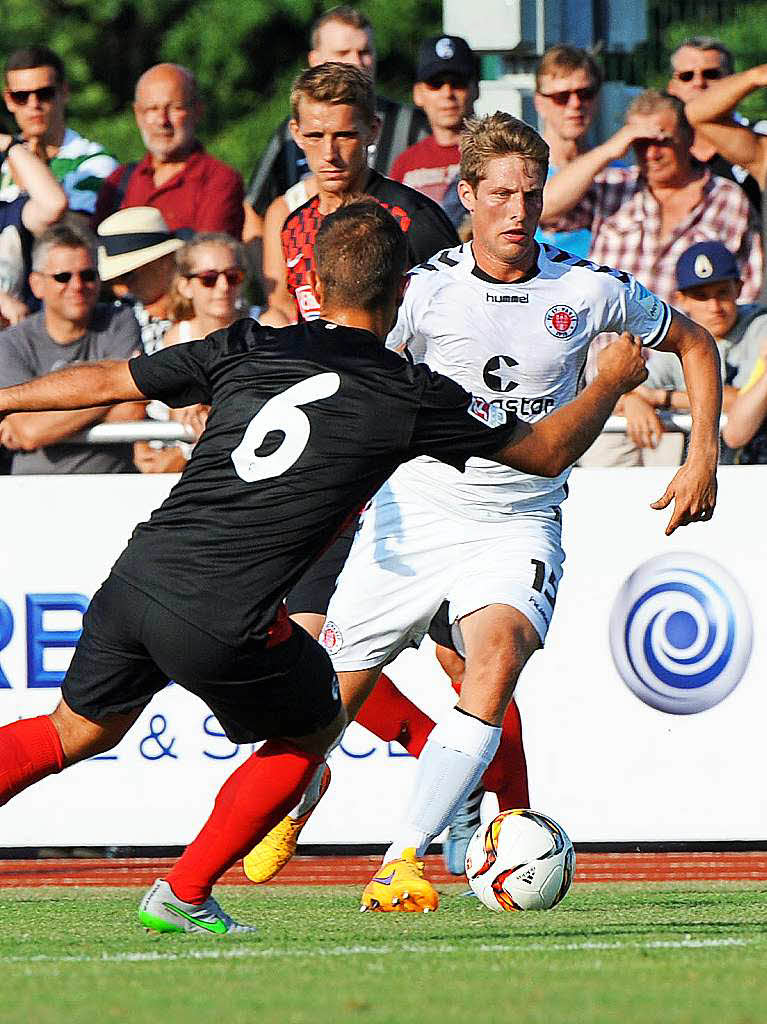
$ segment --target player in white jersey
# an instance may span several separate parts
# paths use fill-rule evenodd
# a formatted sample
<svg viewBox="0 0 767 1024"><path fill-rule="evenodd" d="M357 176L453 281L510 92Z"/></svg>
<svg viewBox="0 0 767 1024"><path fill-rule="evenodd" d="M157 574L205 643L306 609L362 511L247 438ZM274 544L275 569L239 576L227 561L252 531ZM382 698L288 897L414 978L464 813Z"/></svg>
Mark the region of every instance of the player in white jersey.
<svg viewBox="0 0 767 1024"><path fill-rule="evenodd" d="M459 703L434 729L420 756L411 805L380 870L363 893L363 909L434 910L438 900L416 861L476 784L496 752L502 717L523 666L545 639L562 571L559 504L565 496L568 471L553 479L518 473L472 458L463 474L421 458L401 467L373 499L336 588L322 638L335 664L350 719L363 703L383 666L423 636L435 611L446 598L466 652L466 668ZM666 305L627 274L602 268L534 242L547 168L548 147L533 129L508 115L498 114L468 123L462 137L462 180L458 191L473 220L474 242L441 253L413 272L390 344L452 376L489 402L489 416L496 408L512 409L524 420L535 421L575 397L590 341L602 331L632 332L648 345L679 354L690 392L694 423L688 458L654 508L675 507L667 530L711 516L715 503L721 390L716 345L709 334Z"/></svg>

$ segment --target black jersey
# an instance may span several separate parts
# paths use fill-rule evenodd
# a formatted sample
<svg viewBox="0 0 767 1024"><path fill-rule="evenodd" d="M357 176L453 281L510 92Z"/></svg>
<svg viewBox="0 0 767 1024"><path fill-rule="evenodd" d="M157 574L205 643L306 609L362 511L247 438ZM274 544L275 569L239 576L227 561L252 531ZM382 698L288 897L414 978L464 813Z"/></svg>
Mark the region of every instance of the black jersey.
<svg viewBox="0 0 767 1024"><path fill-rule="evenodd" d="M365 194L371 196L393 215L406 235L408 269L423 263L442 249L451 248L459 242L454 228L442 209L430 198L407 186L371 171L364 189ZM316 235L324 217L319 210L319 197L315 196L289 214L284 223L281 233L281 238L288 290L294 296L300 319L311 319L319 316L319 305L310 285L309 272L314 269L314 247Z"/></svg>
<svg viewBox="0 0 767 1024"><path fill-rule="evenodd" d="M453 381L393 354L368 331L341 327L324 320L277 329L244 319L202 341L174 346L131 360L129 366L140 392L177 408L200 402L213 405L206 428L179 482L148 521L138 526L113 572L202 630L232 645L266 634L285 595L340 530L399 464L424 453L462 469L470 455L489 457L510 440L516 418L469 394Z"/></svg>

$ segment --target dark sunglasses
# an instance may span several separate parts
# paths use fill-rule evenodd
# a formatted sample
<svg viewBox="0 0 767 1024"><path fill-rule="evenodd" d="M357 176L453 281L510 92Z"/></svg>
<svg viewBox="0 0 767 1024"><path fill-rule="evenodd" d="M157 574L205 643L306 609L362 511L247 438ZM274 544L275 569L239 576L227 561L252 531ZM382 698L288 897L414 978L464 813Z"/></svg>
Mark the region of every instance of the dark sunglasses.
<svg viewBox="0 0 767 1024"><path fill-rule="evenodd" d="M540 93L541 96L551 99L556 105L563 106L567 105L570 99L571 95L575 94L581 103L590 102L597 96L598 89L594 86L570 90L566 90L550 93Z"/></svg>
<svg viewBox="0 0 767 1024"><path fill-rule="evenodd" d="M633 147L637 150L641 150L651 147L649 146L664 147L669 147L674 145L674 138L670 136L665 136L661 138L638 138L634 140Z"/></svg>
<svg viewBox="0 0 767 1024"><path fill-rule="evenodd" d="M221 271L210 270L187 274L183 275L189 279L197 279L206 288L213 288L217 283L220 276L224 276L228 286L233 287L240 285L243 281L245 276L244 271L240 268L230 268Z"/></svg>
<svg viewBox="0 0 767 1024"><path fill-rule="evenodd" d="M718 80L724 76L724 71L719 68L706 68L699 72L690 70L679 72L675 72L675 77L679 80L686 83L692 81L696 73L700 73L703 78L707 80Z"/></svg>
<svg viewBox="0 0 767 1024"><path fill-rule="evenodd" d="M57 85L50 85L34 89L10 91L9 93L14 103L20 106L25 106L33 95L41 102L47 102L52 100L55 96L57 92Z"/></svg>
<svg viewBox="0 0 767 1024"><path fill-rule="evenodd" d="M58 283L64 285L68 284L73 277L78 276L83 283L92 283L96 281L98 277L96 269L92 268L87 268L83 270L74 272L64 271L43 275L50 277Z"/></svg>
<svg viewBox="0 0 767 1024"><path fill-rule="evenodd" d="M447 84L456 89L467 88L470 80L468 78L454 74L439 74L428 79L424 83L428 88L437 91Z"/></svg>

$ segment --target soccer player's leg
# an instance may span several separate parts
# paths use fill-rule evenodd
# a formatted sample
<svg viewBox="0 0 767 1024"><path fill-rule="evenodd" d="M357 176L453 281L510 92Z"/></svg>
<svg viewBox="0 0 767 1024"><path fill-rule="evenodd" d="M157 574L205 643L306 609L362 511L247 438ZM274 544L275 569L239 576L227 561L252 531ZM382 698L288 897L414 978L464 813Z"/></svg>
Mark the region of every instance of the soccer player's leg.
<svg viewBox="0 0 767 1024"><path fill-rule="evenodd" d="M62 700L51 714L10 723L0 729L0 806L42 779L84 759L109 750L118 743L138 717L153 693L168 682L154 668L134 659L130 646L131 611L121 608L119 599L114 592L114 581L110 578L95 595L83 619L83 632L62 686Z"/></svg>
<svg viewBox="0 0 767 1024"><path fill-rule="evenodd" d="M442 852L445 867L452 874L463 875L465 868L465 855L471 838L480 823L481 806L485 791L484 778L467 796L456 812L449 825L443 841ZM429 635L435 643L435 653L438 663L450 680L454 690L459 694L465 670L465 653L457 624L451 623L450 617L449 602L443 601L429 626Z"/></svg>
<svg viewBox="0 0 767 1024"><path fill-rule="evenodd" d="M253 644L249 650L227 652L209 637L204 650L197 646L193 665L182 649L188 644L182 628L172 631L179 649L165 655L174 665L174 678L208 703L228 737L236 743L267 741L230 776L217 795L212 813L199 833L167 875L147 893L140 907L140 922L156 931L191 931L206 935L233 934L255 930L232 921L221 909L211 894L215 881L274 827L294 804L346 725L337 680L327 655L301 628L287 624L288 635L274 644Z"/></svg>
<svg viewBox="0 0 767 1024"><path fill-rule="evenodd" d="M416 646L424 634L434 609L434 594L445 584L434 581L442 570L444 559L434 556L432 572L416 572L410 554L404 546L412 518L420 519L424 514L420 508L410 509L398 503L390 482L379 491L366 511L330 602L327 619L320 640L342 670L363 674L358 678L341 680L342 694L350 721L358 713L382 667L408 646ZM295 852L297 835L315 808L322 790L318 771L303 798L246 859L245 871L252 881L263 882L274 876ZM394 728L400 732L397 714L409 715L404 696L392 713L392 724L378 723L382 733ZM432 720L425 717L416 726L414 708L411 741L424 740ZM397 693L391 683L386 679L381 685L389 708ZM425 533L433 544L436 531L430 526L435 513L429 509L430 528Z"/></svg>
<svg viewBox="0 0 767 1024"><path fill-rule="evenodd" d="M255 884L265 883L275 876L290 860L296 852L299 836L330 785L331 773L329 765L324 761L313 774L299 801L243 858L243 869L247 878ZM290 618L316 639L321 635L329 602L352 545L357 526L356 518L334 541L291 590L285 600Z"/></svg>
<svg viewBox="0 0 767 1024"><path fill-rule="evenodd" d="M413 848L416 859L424 854L433 838L443 830L494 758L500 738L500 725L520 673L532 653L543 643L551 616L563 560L560 542L560 518L556 509L516 516L509 523L491 524L476 530L475 542L464 547L466 569L450 598L452 618L459 620L466 656L466 667L458 706L435 727L419 759L413 793L404 821L387 852L386 862L400 859ZM499 567L497 551L503 550L509 561Z"/></svg>
<svg viewBox="0 0 767 1024"><path fill-rule="evenodd" d="M108 716L104 721L92 721L76 713L62 700L52 714L10 723L0 728L0 806L37 782L80 761L112 749L122 738L140 714L141 708L132 714Z"/></svg>
<svg viewBox="0 0 767 1024"><path fill-rule="evenodd" d="M529 795L526 759L523 745L521 717L516 701L512 698L503 719L498 750L476 789L469 794L450 823L443 842L443 859L447 870L456 875L463 875L466 850L473 834L480 823L481 805L486 790L497 795L500 810L529 806ZM436 644L436 657L443 670L448 676L456 693L460 694L465 668L464 651L459 627L450 624L448 605L445 601L430 624L429 634Z"/></svg>

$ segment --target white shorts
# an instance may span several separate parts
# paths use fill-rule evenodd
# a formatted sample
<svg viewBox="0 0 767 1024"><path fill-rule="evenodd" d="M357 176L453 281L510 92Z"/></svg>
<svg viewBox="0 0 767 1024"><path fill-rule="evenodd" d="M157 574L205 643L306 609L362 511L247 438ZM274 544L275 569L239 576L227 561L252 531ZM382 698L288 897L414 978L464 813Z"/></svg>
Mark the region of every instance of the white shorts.
<svg viewBox="0 0 767 1024"><path fill-rule="evenodd" d="M365 513L328 609L326 622L320 638L338 671L354 671L390 663L403 649L420 644L438 607L447 599L451 624L488 604L506 604L520 611L533 624L543 645L550 624L564 560L561 544L561 511L556 507L513 514L501 521L483 522L449 514L424 498L389 481L380 489Z"/></svg>

